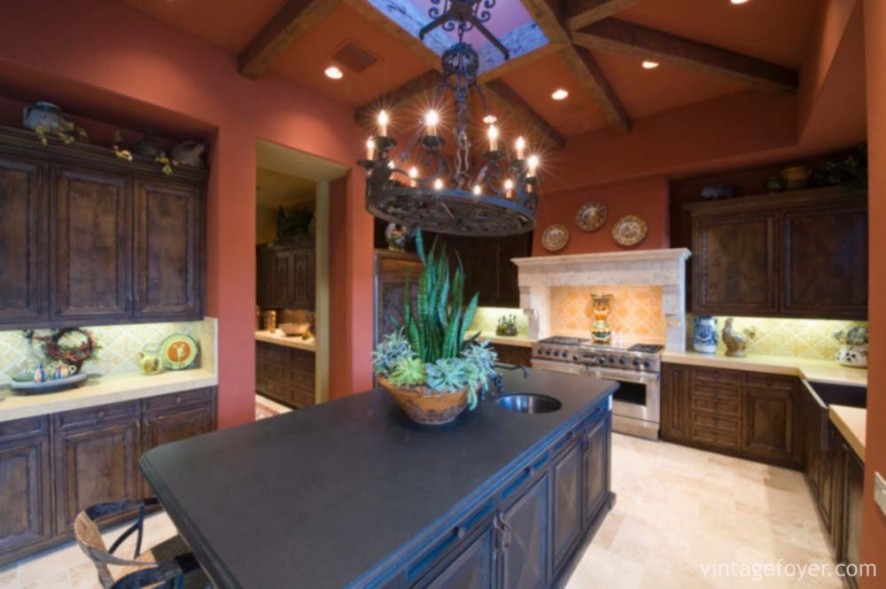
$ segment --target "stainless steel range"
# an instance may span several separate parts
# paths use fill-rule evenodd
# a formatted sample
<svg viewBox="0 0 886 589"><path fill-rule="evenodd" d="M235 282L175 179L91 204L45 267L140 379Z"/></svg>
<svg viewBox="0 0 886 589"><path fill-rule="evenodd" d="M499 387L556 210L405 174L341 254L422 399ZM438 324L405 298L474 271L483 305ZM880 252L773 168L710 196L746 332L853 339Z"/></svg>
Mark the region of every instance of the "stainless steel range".
<svg viewBox="0 0 886 589"><path fill-rule="evenodd" d="M651 344L637 344L627 349L597 345L586 339L565 337L552 337L536 342L532 348L532 367L590 376L619 382L620 387L613 397L613 429L618 432L656 440L659 436L661 402L660 397L660 380L661 352L663 346Z"/></svg>

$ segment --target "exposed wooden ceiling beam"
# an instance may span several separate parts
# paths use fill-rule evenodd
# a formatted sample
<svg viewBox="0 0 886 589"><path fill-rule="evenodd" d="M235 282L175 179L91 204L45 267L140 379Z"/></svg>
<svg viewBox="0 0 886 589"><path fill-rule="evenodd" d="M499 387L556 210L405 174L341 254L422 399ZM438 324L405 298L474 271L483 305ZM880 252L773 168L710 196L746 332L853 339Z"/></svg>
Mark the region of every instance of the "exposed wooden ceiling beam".
<svg viewBox="0 0 886 589"><path fill-rule="evenodd" d="M798 87L798 75L797 71L734 52L653 29L612 18L608 18L574 31L572 36L575 43L589 49L627 55L673 65L691 71L702 72L744 83L757 88L786 92L795 92Z"/></svg>
<svg viewBox="0 0 886 589"><path fill-rule="evenodd" d="M515 92L500 80L492 80L483 85L485 95L496 104L520 127L526 129L531 138L541 140L548 148L562 149L566 143L564 137L533 109Z"/></svg>
<svg viewBox="0 0 886 589"><path fill-rule="evenodd" d="M340 0L289 0L250 42L238 57L239 70L242 75L254 79L263 75L267 72L274 60L296 40L327 16Z"/></svg>
<svg viewBox="0 0 886 589"><path fill-rule="evenodd" d="M590 98L598 107L609 124L619 130L626 131L630 130L631 122L622 104L593 58L586 52L580 52L572 43L571 36L562 19L563 7L557 0L522 0L523 4L551 42L562 46L561 54L567 66Z"/></svg>
<svg viewBox="0 0 886 589"><path fill-rule="evenodd" d="M390 109L407 105L414 100L432 91L441 78L440 72L436 70L431 70L411 80L389 92L357 108L355 115L356 122L364 126L372 126L379 111L383 109Z"/></svg>
<svg viewBox="0 0 886 589"><path fill-rule="evenodd" d="M604 19L612 16L636 4L638 0L566 0L564 16L570 29L574 30Z"/></svg>

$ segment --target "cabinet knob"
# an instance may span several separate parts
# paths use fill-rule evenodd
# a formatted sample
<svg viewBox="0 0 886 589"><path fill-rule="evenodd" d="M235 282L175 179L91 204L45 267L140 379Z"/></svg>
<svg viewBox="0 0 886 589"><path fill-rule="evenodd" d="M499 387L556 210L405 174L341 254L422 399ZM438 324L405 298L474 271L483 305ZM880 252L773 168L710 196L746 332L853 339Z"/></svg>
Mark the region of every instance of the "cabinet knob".
<svg viewBox="0 0 886 589"><path fill-rule="evenodd" d="M98 418L104 418L106 414L105 410L99 410L97 414Z"/></svg>
<svg viewBox="0 0 886 589"><path fill-rule="evenodd" d="M462 539L465 537L466 533L466 528L463 526L457 526L455 530L455 535L457 539Z"/></svg>

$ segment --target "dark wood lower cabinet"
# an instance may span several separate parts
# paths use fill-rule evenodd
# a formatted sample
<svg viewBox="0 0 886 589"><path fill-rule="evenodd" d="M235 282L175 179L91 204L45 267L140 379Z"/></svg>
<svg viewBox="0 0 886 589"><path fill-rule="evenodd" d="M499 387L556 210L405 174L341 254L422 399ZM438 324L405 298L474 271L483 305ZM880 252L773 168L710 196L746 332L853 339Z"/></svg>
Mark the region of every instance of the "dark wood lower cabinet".
<svg viewBox="0 0 886 589"><path fill-rule="evenodd" d="M745 458L798 469L804 465L804 446L800 415L799 380L791 377L733 370L665 364L662 373L662 394L661 435L663 440L696 446Z"/></svg>
<svg viewBox="0 0 886 589"><path fill-rule="evenodd" d="M14 421L0 424L0 554L7 555L13 560L27 553L30 548L43 543L52 538L53 530L51 502L51 472L49 418L43 416Z"/></svg>
<svg viewBox="0 0 886 589"><path fill-rule="evenodd" d="M539 589L562 586L581 552L610 508L614 498L610 489L610 461L611 415L608 399L595 408L581 423L530 458L522 467L488 495L475 501L453 525L445 524L441 535L424 539L419 543L421 548L377 579L369 580L366 586L387 589L428 588L443 589Z"/></svg>
<svg viewBox="0 0 886 589"><path fill-rule="evenodd" d="M141 449L140 436L139 403L133 402L55 415L54 438L55 517L57 534L70 531L77 513L96 503L141 497L141 483L137 464Z"/></svg>
<svg viewBox="0 0 886 589"><path fill-rule="evenodd" d="M512 345L508 345L496 343L492 346L498 355L498 363L530 367L531 365L531 348L522 346Z"/></svg>
<svg viewBox="0 0 886 589"><path fill-rule="evenodd" d="M73 520L80 511L96 503L125 499L138 499L151 493L139 474L138 461L142 453L159 445L209 432L216 429L215 388L205 388L135 401L88 408L51 415L0 423L0 565L12 562L47 547L70 539Z"/></svg>
<svg viewBox="0 0 886 589"><path fill-rule="evenodd" d="M839 553L839 561L844 564L853 565L849 572L857 573L857 567L861 562L861 554L860 550L864 485L864 464L846 442L842 440L841 449L843 469L842 474L842 512L840 520L841 526L841 547ZM857 589L859 585L859 576L847 576L846 580L852 589Z"/></svg>
<svg viewBox="0 0 886 589"><path fill-rule="evenodd" d="M298 409L313 406L315 402L315 353L290 347L263 342L256 342L256 392L291 407Z"/></svg>

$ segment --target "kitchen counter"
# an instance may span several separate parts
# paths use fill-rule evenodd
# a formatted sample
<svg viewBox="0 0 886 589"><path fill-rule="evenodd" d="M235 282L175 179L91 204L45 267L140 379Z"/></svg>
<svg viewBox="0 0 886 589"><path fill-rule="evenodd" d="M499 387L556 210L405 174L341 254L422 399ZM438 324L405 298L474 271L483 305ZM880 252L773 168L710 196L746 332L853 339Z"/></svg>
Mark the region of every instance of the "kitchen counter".
<svg viewBox="0 0 886 589"><path fill-rule="evenodd" d="M145 454L139 463L151 487L217 587L308 587L315 589L388 585L390 573L413 574L446 553L427 554L442 537L450 544L463 538L456 533L481 523L468 515L509 494L500 487L514 478L549 472L540 465L538 453L549 449L551 461L556 454L553 444L578 438L573 435L589 416L600 415L606 437L601 440L608 448L610 397L617 384L549 371L505 372L505 391L541 391L563 402L561 410L544 414L512 413L487 400L446 426L428 427L411 422L383 389L354 395L300 411L157 448ZM582 537L589 537L608 510L611 498L585 530ZM608 482L591 475L595 488L608 492ZM585 458L606 474L609 464L598 464L599 458ZM596 455L609 462L608 450ZM576 542L575 554L580 556L582 542Z"/></svg>
<svg viewBox="0 0 886 589"><path fill-rule="evenodd" d="M719 355L709 355L692 352L681 353L664 351L662 355L662 362L669 363L777 374L800 377L810 381L857 386L867 386L867 370L862 368L854 368L842 366L835 361L776 356L752 355L742 358L736 358Z"/></svg>
<svg viewBox="0 0 886 589"><path fill-rule="evenodd" d="M865 442L867 413L866 409L837 405L831 405L828 410L831 421L862 461L865 459Z"/></svg>
<svg viewBox="0 0 886 589"><path fill-rule="evenodd" d="M257 331L255 335L257 341L298 349L311 352L316 352L317 348L316 338L311 338L307 340L303 340L300 336L285 336L278 330L274 332L262 331Z"/></svg>
<svg viewBox="0 0 886 589"><path fill-rule="evenodd" d="M13 394L12 388L6 387L0 390L0 422L56 413L72 410L140 399L217 385L218 379L216 374L202 369L171 371L149 376L141 373L102 377L88 380L80 387L54 393L27 395Z"/></svg>

